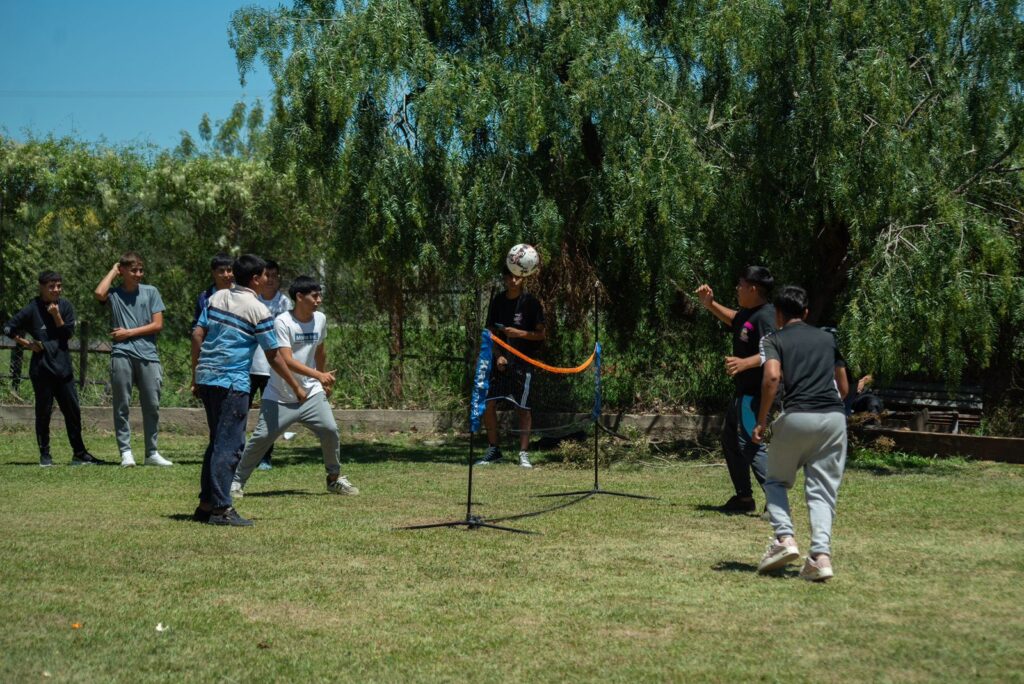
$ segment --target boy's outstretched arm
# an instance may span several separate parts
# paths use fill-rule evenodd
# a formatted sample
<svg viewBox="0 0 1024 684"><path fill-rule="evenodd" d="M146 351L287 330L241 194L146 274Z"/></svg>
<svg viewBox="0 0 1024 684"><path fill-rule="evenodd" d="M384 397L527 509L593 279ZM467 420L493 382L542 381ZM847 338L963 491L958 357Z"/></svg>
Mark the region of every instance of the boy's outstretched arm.
<svg viewBox="0 0 1024 684"><path fill-rule="evenodd" d="M727 325L731 325L736 314L735 310L726 307L715 300L712 288L707 284L702 284L695 291L702 305L712 313L717 318Z"/></svg>

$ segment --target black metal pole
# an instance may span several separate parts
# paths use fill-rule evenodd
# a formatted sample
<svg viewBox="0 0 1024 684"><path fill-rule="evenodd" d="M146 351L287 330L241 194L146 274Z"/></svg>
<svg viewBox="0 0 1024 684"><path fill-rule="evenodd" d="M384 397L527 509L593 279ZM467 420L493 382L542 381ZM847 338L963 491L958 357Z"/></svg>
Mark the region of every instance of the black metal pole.
<svg viewBox="0 0 1024 684"><path fill-rule="evenodd" d="M599 434L598 423L601 419L601 415L595 416L594 431L594 491L600 490L599 483L598 465L599 453ZM599 324L598 293L599 281L595 281L593 298L594 306L594 332L595 350L599 342Z"/></svg>
<svg viewBox="0 0 1024 684"><path fill-rule="evenodd" d="M567 492L534 495L539 498L570 496L581 496L585 498L594 495L607 495L638 499L658 499L656 497L601 490L599 484L599 422L601 418L600 414L595 417L594 426L594 481L593 488L588 491L583 490ZM594 281L594 319L595 351L599 342L599 327L598 294L600 286L600 281Z"/></svg>
<svg viewBox="0 0 1024 684"><path fill-rule="evenodd" d="M469 461L468 484L467 493L466 516L467 521L472 520L472 504L473 482L474 447L474 434L470 426L469 447Z"/></svg>

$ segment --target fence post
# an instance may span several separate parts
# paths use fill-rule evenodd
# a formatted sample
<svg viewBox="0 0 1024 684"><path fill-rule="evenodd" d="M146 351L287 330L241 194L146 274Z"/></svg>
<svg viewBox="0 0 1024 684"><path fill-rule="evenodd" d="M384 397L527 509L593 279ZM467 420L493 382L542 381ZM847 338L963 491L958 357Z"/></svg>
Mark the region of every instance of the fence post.
<svg viewBox="0 0 1024 684"><path fill-rule="evenodd" d="M83 391L86 383L88 368L88 340L89 326L88 322L83 321L80 326L79 372L79 389Z"/></svg>

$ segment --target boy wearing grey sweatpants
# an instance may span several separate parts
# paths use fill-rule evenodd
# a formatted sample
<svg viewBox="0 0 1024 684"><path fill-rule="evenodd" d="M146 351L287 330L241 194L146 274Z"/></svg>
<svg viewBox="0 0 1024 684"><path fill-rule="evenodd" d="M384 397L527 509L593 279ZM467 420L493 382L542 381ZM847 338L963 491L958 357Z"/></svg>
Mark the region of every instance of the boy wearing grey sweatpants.
<svg viewBox="0 0 1024 684"><path fill-rule="evenodd" d="M158 451L159 408L162 384L162 368L157 351L156 336L162 330L164 305L158 288L141 283L145 268L142 259L136 252L126 252L99 283L93 295L98 301L109 305L112 325L111 382L113 397L113 418L117 443L120 451L122 468L136 466L130 443L131 433L129 417L133 385L138 387L142 411L145 442L145 464L159 466L172 466L172 462L162 457ZM122 281L119 287L111 289L112 283L119 275Z"/></svg>
<svg viewBox="0 0 1024 684"><path fill-rule="evenodd" d="M765 489L768 511L775 535L759 564L758 571L764 573L784 567L799 557L788 500L788 491L794 484L798 470L803 467L811 530L811 548L799 577L812 581L825 581L834 575L831 560L831 533L838 491L845 466L847 447L846 421L843 400L848 390L845 365L838 351L834 335L807 325L807 294L801 287L785 286L775 299L777 331L761 340L761 356L764 369L760 411L753 439L757 442L763 441L769 412L782 382L783 386L783 413L772 423L772 439L768 449Z"/></svg>
<svg viewBox="0 0 1024 684"><path fill-rule="evenodd" d="M295 380L306 392L308 399L300 404L286 382L272 369L270 380L262 396L260 414L256 429L246 444L231 487L232 498L242 498L247 481L276 439L295 423L301 423L313 431L320 440L324 464L327 472L327 491L337 494L352 495L360 493L340 472L340 440L338 428L327 398L335 381L334 372L326 372L326 353L324 342L326 335L326 317L318 311L322 301L321 285L310 276L299 276L291 285L289 292L295 307L275 317L275 334L281 346L278 350Z"/></svg>

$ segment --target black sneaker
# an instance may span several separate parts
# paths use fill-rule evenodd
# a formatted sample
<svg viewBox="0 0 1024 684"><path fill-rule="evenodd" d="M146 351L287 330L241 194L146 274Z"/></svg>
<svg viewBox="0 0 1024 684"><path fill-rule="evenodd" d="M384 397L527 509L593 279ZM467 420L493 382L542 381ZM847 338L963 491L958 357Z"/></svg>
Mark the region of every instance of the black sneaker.
<svg viewBox="0 0 1024 684"><path fill-rule="evenodd" d="M41 454L39 459L39 463L40 467L53 467L52 455L48 454Z"/></svg>
<svg viewBox="0 0 1024 684"><path fill-rule="evenodd" d="M192 520L196 522L205 523L209 522L211 515L211 511L202 509L201 507L197 507L194 512L192 516Z"/></svg>
<svg viewBox="0 0 1024 684"><path fill-rule="evenodd" d="M726 513L750 513L756 511L756 504L752 496L745 496L733 495L726 503L719 507L720 511Z"/></svg>
<svg viewBox="0 0 1024 684"><path fill-rule="evenodd" d="M503 459L503 455L499 447L495 446L490 446L485 453L483 458L475 462L476 466L486 465L502 461Z"/></svg>
<svg viewBox="0 0 1024 684"><path fill-rule="evenodd" d="M86 450L85 452L72 456L71 465L75 466L86 465L104 465L105 462L96 458Z"/></svg>
<svg viewBox="0 0 1024 684"><path fill-rule="evenodd" d="M253 521L242 518L233 507L229 507L220 513L211 512L207 524L213 525L230 526L253 526Z"/></svg>

